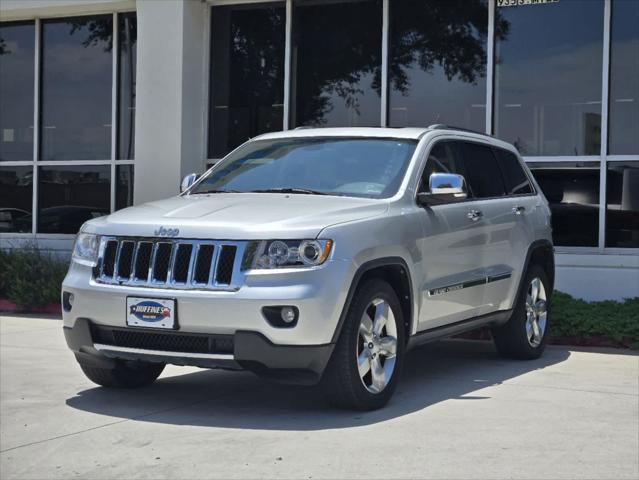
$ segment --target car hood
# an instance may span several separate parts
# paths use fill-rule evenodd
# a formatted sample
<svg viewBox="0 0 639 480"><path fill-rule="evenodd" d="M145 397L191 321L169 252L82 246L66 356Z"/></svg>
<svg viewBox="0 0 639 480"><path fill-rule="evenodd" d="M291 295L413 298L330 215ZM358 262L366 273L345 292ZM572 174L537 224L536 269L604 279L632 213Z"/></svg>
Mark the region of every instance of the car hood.
<svg viewBox="0 0 639 480"><path fill-rule="evenodd" d="M124 209L107 216L94 219L85 226L84 231L105 235L158 236L160 227L167 229L179 229L179 233L172 235L183 238L205 238L231 240L314 238L325 228L336 224L359 220L384 214L388 208L388 202L378 200L346 197L292 194L262 193L217 193L219 194L179 196Z"/></svg>

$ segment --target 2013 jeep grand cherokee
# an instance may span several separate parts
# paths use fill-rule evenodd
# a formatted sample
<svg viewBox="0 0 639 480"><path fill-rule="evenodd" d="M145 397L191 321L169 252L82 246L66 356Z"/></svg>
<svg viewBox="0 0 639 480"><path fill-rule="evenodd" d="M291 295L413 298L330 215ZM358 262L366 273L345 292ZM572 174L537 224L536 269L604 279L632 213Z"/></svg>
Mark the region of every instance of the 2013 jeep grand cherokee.
<svg viewBox="0 0 639 480"><path fill-rule="evenodd" d="M490 327L500 355L530 360L542 354L549 318L547 303L553 290L554 264L549 207L533 177L511 145L483 135L439 125L420 129L349 128L333 129L303 129L263 135L240 146L198 179L188 175L179 196L126 209L86 222L77 237L72 263L62 289L65 338L86 376L97 384L110 387L135 387L153 383L167 363L211 368L246 369L264 376L295 383L322 383L331 402L348 408L375 409L387 403L398 383L406 351L417 344L484 326Z"/></svg>

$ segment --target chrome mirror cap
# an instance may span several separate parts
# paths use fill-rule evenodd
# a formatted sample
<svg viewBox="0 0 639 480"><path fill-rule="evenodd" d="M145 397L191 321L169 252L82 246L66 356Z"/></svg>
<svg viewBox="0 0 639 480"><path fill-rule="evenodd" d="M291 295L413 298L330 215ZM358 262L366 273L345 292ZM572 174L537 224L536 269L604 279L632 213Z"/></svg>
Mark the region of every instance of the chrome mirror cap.
<svg viewBox="0 0 639 480"><path fill-rule="evenodd" d="M187 175L183 178L180 188L180 193L182 193L189 189L195 182L197 180L198 176L196 173L192 173Z"/></svg>
<svg viewBox="0 0 639 480"><path fill-rule="evenodd" d="M465 179L462 175L445 173L432 173L429 178L429 191L417 193L417 203L424 207L446 203L452 203L462 201L467 198L467 188Z"/></svg>
<svg viewBox="0 0 639 480"><path fill-rule="evenodd" d="M432 173L429 178L429 184L430 194L434 196L450 196L456 199L465 199L467 196L467 192L466 181L462 175L445 173Z"/></svg>

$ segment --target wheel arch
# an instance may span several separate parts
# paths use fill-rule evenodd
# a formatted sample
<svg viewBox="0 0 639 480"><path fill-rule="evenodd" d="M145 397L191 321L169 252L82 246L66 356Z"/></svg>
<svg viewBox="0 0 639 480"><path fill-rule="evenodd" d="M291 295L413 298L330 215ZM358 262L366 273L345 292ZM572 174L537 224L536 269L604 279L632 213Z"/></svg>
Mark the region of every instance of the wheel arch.
<svg viewBox="0 0 639 480"><path fill-rule="evenodd" d="M548 240L544 239L534 241L529 247L527 252L526 259L519 283L516 300L521 294L522 288L525 288L524 281L531 265L538 265L545 271L550 283L550 295L554 289L555 281L555 270L554 249L552 243Z"/></svg>
<svg viewBox="0 0 639 480"><path fill-rule="evenodd" d="M359 286L365 281L370 278L380 278L388 282L397 295L401 306L404 319L404 323L405 337L407 342L411 334L413 326L416 309L414 302L415 297L413 287L410 271L406 262L402 257L385 257L366 262L358 268L353 278L332 339L332 343L336 343L342 330L349 309L356 291Z"/></svg>

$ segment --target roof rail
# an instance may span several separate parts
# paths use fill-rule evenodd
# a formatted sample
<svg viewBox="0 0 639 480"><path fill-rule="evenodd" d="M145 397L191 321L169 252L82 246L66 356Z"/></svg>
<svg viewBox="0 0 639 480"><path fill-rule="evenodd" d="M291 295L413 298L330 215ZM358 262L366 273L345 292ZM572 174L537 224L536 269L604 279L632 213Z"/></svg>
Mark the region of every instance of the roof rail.
<svg viewBox="0 0 639 480"><path fill-rule="evenodd" d="M309 126L297 126L299 127L295 127L294 130L297 130L312 129L317 127Z"/></svg>
<svg viewBox="0 0 639 480"><path fill-rule="evenodd" d="M455 130L472 133L493 138L493 136L486 133L470 129L443 124L434 124L427 127L427 129L432 130Z"/></svg>

